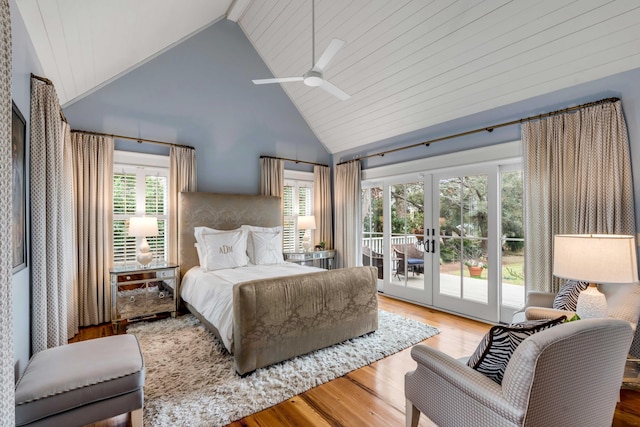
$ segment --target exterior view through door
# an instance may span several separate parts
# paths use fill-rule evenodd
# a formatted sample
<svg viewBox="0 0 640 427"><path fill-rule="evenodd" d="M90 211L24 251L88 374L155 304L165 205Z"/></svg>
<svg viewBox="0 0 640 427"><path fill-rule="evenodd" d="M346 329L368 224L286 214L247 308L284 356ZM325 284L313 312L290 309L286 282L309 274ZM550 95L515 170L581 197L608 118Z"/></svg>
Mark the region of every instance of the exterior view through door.
<svg viewBox="0 0 640 427"><path fill-rule="evenodd" d="M389 295L491 322L510 321L513 312L524 305L524 251L522 173L519 161L510 163L452 168L453 172L427 171L401 176L388 176L362 182L362 259L364 265L373 265L379 267L379 289Z"/></svg>

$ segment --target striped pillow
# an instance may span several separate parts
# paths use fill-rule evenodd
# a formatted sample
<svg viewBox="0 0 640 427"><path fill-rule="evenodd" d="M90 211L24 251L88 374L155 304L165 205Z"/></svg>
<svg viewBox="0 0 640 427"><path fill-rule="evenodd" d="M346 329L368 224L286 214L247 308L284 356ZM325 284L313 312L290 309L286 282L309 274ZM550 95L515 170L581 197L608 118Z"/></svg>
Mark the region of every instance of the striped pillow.
<svg viewBox="0 0 640 427"><path fill-rule="evenodd" d="M499 325L493 326L485 336L473 354L467 362L468 366L482 373L500 385L508 363L511 356L519 344L530 335L561 323L566 319L565 315L555 319L549 319L530 321L509 325Z"/></svg>
<svg viewBox="0 0 640 427"><path fill-rule="evenodd" d="M588 282L584 282L572 280L567 280L554 299L553 304L554 309L576 312L577 303L580 292L584 291L589 286Z"/></svg>

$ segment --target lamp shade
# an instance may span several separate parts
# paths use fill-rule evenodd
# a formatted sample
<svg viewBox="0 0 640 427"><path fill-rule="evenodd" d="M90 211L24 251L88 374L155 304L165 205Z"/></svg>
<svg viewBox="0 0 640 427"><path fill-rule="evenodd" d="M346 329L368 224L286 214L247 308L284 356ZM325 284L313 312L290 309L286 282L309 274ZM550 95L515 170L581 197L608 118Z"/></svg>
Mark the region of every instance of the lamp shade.
<svg viewBox="0 0 640 427"><path fill-rule="evenodd" d="M553 274L558 277L593 283L615 283L620 284L637 282L638 278L635 237L628 235L577 234L573 235L554 235Z"/></svg>
<svg viewBox="0 0 640 427"><path fill-rule="evenodd" d="M312 214L311 216L299 216L298 219L298 228L302 230L314 230L316 229L315 218Z"/></svg>
<svg viewBox="0 0 640 427"><path fill-rule="evenodd" d="M143 237L158 236L158 223L156 217L149 217L146 216L142 217L131 217L129 223L129 231L128 229L129 236L136 237Z"/></svg>

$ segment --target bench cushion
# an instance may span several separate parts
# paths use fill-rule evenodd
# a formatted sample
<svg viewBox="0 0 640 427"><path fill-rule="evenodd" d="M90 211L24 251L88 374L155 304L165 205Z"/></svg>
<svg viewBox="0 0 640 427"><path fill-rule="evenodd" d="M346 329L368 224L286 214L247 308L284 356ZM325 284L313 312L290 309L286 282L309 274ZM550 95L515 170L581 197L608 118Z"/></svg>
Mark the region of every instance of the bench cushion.
<svg viewBox="0 0 640 427"><path fill-rule="evenodd" d="M119 335L80 342L49 349L39 352L32 357L17 385L15 393L16 407L16 425L21 426L60 413L125 394L141 389L144 384L144 365L142 353L135 335Z"/></svg>

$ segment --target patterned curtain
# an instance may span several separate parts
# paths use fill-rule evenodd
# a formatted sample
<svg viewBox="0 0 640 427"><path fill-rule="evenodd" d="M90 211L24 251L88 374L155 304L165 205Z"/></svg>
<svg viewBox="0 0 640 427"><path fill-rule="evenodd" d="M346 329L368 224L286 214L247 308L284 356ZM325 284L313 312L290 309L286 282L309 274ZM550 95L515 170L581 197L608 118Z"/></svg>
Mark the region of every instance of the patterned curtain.
<svg viewBox="0 0 640 427"><path fill-rule="evenodd" d="M111 137L71 132L71 141L75 203L74 207L77 239L77 270L76 274L77 284L77 305L78 321L81 326L97 325L111 320L111 300L109 271L112 261L113 210L112 206L113 180L113 163L114 143Z"/></svg>
<svg viewBox="0 0 640 427"><path fill-rule="evenodd" d="M59 101L54 87L37 79L31 78L30 151L31 248L32 272L32 351L35 353L48 348L66 344L67 340L67 289L73 284L66 282L69 276L65 268L71 268L65 262L66 245L70 245L64 228L72 226L69 222L65 223L64 188L69 182L64 175L62 124Z"/></svg>
<svg viewBox="0 0 640 427"><path fill-rule="evenodd" d="M169 261L178 262L178 198L180 192L190 192L197 191L197 182L195 149L184 147L171 146L170 153L170 170L169 193Z"/></svg>
<svg viewBox="0 0 640 427"><path fill-rule="evenodd" d="M0 65L0 141L4 141L0 145L0 198L3 202L0 206L0 296L0 358L0 419L7 426L15 424L14 366L13 331L12 287L12 183L12 144L11 140L12 130L12 96L11 89L12 63L11 26L10 9L8 0L0 0L0 54L2 58Z"/></svg>
<svg viewBox="0 0 640 427"><path fill-rule="evenodd" d="M76 206L76 197L75 190L76 186L73 175L73 160L70 127L67 122L62 122L61 136L63 143L63 157L65 182L72 182L72 185L64 185L63 192L64 223L70 225L63 230L67 233L66 239L69 239L69 244L65 245L63 257L70 268L65 269L66 276L64 282L68 284L67 291L67 337L70 338L76 335L79 331L78 304L77 273L77 254L76 250L77 246L76 220L74 206Z"/></svg>
<svg viewBox="0 0 640 427"><path fill-rule="evenodd" d="M331 181L330 168L327 166L322 166L314 165L314 214L316 222L316 229L314 233L315 239L314 245L322 241L326 242L326 248L333 248L332 217L331 190Z"/></svg>
<svg viewBox="0 0 640 427"><path fill-rule="evenodd" d="M360 246L357 241L360 227L359 220L360 178L361 165L358 160L336 166L335 197L335 212L336 210L335 230L336 267L340 268L354 267L358 264Z"/></svg>
<svg viewBox="0 0 640 427"><path fill-rule="evenodd" d="M555 234L595 233L635 235L635 214L628 137L621 101L584 108L575 113L555 116L543 120L522 124L522 138L524 149L526 266L525 279L527 290L557 292L561 282L552 276L552 239Z"/></svg>

